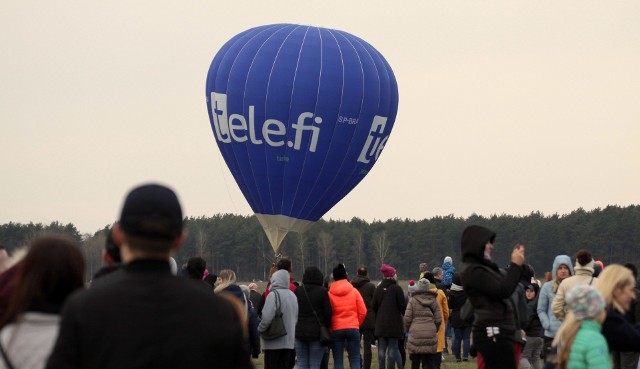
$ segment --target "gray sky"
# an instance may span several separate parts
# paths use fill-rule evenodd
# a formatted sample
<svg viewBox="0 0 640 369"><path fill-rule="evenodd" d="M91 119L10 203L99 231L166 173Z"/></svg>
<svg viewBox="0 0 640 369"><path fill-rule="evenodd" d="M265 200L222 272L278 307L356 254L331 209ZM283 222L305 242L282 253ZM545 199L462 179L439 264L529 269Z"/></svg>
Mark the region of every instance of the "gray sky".
<svg viewBox="0 0 640 369"><path fill-rule="evenodd" d="M368 41L386 57L398 79L400 101L396 124L383 154L367 178L324 217L345 220L355 216L368 220L398 217L420 219L440 215L528 214L532 211L563 214L580 207L590 209L612 205L640 204L640 1L433 1L182 1L3 1L0 12L0 222L73 222L81 232L93 232L117 219L124 194L134 185L147 181L162 181L177 190L188 216L212 215L219 212L252 213L233 180L214 142L205 105L205 78L213 56L227 39L248 28L271 23L298 23L344 30Z"/></svg>

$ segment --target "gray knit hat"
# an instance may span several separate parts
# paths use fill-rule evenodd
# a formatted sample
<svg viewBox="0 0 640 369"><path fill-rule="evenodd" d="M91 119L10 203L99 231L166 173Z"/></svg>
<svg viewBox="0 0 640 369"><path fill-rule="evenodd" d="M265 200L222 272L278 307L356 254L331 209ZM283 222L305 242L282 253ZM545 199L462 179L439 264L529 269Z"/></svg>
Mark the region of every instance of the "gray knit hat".
<svg viewBox="0 0 640 369"><path fill-rule="evenodd" d="M416 283L416 291L425 292L430 290L430 283L427 279L423 278Z"/></svg>

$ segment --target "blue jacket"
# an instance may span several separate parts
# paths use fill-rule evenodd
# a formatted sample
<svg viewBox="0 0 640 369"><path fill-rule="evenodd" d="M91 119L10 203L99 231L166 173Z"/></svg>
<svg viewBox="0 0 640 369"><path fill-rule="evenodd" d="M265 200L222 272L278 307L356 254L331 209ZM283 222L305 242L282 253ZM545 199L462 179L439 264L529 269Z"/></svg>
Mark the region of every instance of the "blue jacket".
<svg viewBox="0 0 640 369"><path fill-rule="evenodd" d="M555 279L544 284L540 290L537 308L537 313L544 330L544 335L547 337L555 337L557 331L561 324L561 321L556 318L552 310L552 303L556 294L553 289ZM556 277L559 266L563 264L567 265L569 268L571 276L574 274L573 268L570 257L566 255L557 255L553 263L552 276Z"/></svg>
<svg viewBox="0 0 640 369"><path fill-rule="evenodd" d="M444 262L442 266L443 271L443 275L442 284L448 287L449 289L452 284L453 280L453 276L456 272L456 268L449 262Z"/></svg>

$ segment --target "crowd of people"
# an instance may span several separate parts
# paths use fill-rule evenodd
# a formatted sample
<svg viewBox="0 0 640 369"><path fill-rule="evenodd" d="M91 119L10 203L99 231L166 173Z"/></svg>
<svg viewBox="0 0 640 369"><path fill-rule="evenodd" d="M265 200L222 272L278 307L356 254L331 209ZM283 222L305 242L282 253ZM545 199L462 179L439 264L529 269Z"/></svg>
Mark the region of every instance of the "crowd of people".
<svg viewBox="0 0 640 369"><path fill-rule="evenodd" d="M379 369L405 368L440 369L443 361L464 362L475 359L478 368L558 368L637 369L640 350L640 304L636 303L637 270L632 264L603 266L586 250L579 250L573 259L567 255L557 255L544 281L538 280L532 267L525 263L525 245L515 244L507 268L500 268L491 256L496 233L481 226L468 226L461 235L461 263L456 267L451 256L430 270L426 262L420 263L415 277L402 287L395 268L387 263L375 268L383 279L374 284L364 264L350 277L344 264L338 264L328 276L315 266L306 267L300 283L293 278L291 259L281 258L273 264L266 289L260 292L257 283L239 284L235 272L229 268L210 273L203 257L192 257L180 268L172 257L185 241L181 204L171 188L149 183L135 188L126 195L120 217L108 233L103 253L104 267L85 284L85 263L79 244L66 236L44 233L33 240L26 251L10 255L0 246L0 369L39 368L252 368L252 359L262 358L265 369L298 369L344 368L345 350L350 368L371 369L375 348Z"/></svg>

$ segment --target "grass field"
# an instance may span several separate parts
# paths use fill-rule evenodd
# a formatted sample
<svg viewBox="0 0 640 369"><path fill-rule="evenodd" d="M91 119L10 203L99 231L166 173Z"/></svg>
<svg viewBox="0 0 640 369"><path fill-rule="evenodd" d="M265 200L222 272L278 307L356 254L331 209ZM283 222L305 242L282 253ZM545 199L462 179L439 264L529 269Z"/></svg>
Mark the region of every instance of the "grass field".
<svg viewBox="0 0 640 369"><path fill-rule="evenodd" d="M471 358L469 362L456 363L455 359L452 355L448 355L442 363L441 369L476 369L476 363L475 359ZM251 359L255 369L264 369L264 359L262 353L258 359ZM371 369L378 369L377 350L373 347L372 352L373 357L372 362ZM345 363L345 368L349 368L348 359L345 352L344 365ZM407 356L407 361L405 364L405 368L411 368L411 363ZM333 360L331 357L329 360L329 368L332 369L333 367Z"/></svg>

